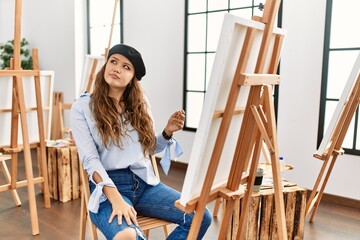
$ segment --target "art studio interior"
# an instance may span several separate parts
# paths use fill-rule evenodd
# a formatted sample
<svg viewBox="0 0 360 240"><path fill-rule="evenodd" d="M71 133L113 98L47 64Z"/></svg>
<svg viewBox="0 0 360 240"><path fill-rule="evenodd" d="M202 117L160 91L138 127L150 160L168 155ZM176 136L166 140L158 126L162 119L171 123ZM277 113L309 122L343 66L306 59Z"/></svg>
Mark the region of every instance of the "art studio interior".
<svg viewBox="0 0 360 240"><path fill-rule="evenodd" d="M360 192L358 187L360 163L360 123L358 107L360 96L360 31L358 27L360 2L356 0L306 0L302 1L280 0L131 0L68 0L56 1L34 0L1 0L0 8L0 239L51 239L55 240L90 239L199 239L211 240L220 239L295 239L318 240L360 238ZM183 214L184 224L162 215L133 214L138 221L112 235L95 222L94 201L101 207L108 201L110 211L126 220L127 212L120 210L116 214L111 190L113 165L119 170L128 169L148 187L155 187L160 182L176 190L177 199L172 207ZM139 148L136 158L128 164L107 163L105 156L115 156L116 151L126 150L123 156L135 156L134 148L127 150L121 139L131 139ZM87 109L98 114L110 112L96 106L114 106L116 117L94 117L79 109L86 99L90 99ZM129 84L120 87L108 79L123 80L126 70L132 73ZM102 100L94 89L102 84L111 103ZM129 102L139 91L141 104L133 111ZM124 70L107 70L117 61L125 61ZM157 206L162 207L162 196L152 198ZM89 144L97 151L94 160L88 148ZM121 94L118 102L112 93L120 89ZM127 211L138 211L134 201ZM103 164L97 172L90 169L97 164ZM110 137L114 146L108 147L105 141ZM113 118L124 131L111 124ZM202 226L209 216L209 226ZM89 141L84 139L84 132L88 133ZM95 104L96 99L108 103ZM192 222L186 226L187 215ZM110 124L108 129L100 121ZM133 141L133 133L140 139ZM141 89L132 95L132 89ZM129 159L116 159L123 162Z"/></svg>

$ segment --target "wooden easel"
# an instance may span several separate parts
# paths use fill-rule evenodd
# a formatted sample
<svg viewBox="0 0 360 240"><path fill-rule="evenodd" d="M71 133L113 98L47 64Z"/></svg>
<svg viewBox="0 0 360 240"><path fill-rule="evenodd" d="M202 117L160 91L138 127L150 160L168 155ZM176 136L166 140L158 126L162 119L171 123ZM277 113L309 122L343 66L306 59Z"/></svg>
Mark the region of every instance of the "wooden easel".
<svg viewBox="0 0 360 240"><path fill-rule="evenodd" d="M33 59L33 70L21 70L20 45L21 19L22 9L22 0L16 0L15 5L15 19L14 42L14 51L12 67L8 70L0 70L0 76L13 76L12 111L11 133L10 146L1 147L0 152L6 153L11 155L11 178L10 183L0 186L0 191L13 190L17 188L27 186L28 190L30 215L32 227L32 234L35 235L39 234L39 228L36 203L35 188L33 184L42 183L42 189L44 196L45 207L50 208L50 199L48 185L45 149L46 150L42 107L39 66L37 49L33 49L32 53ZM30 144L27 123L23 84L22 80L22 76L34 76L35 81L36 107L37 112L39 136L39 142ZM39 160L41 176L34 178L32 168L31 147L38 147ZM23 151L24 156L26 180L21 181L17 181L18 172L18 153ZM18 130L19 114L22 133L23 145L18 145Z"/></svg>
<svg viewBox="0 0 360 240"><path fill-rule="evenodd" d="M280 0L271 0L266 2L263 17L257 17L253 19L266 24L263 35L254 73L249 75L245 73L257 29L248 28L244 43L232 83L224 112L216 115L222 118L203 186L199 197L182 206L178 201L175 203L177 207L188 213L195 210L195 214L188 238L196 240L205 211L207 203L221 197L227 200L226 207L222 222L218 239L225 239L236 199L243 197L243 201L237 237L239 240L245 231L247 214L252 192L252 184L247 184L246 191L239 190L240 184L254 183L262 142L265 141L270 152L275 193L276 219L278 226L278 233L279 239L287 239L284 205L282 191L275 121L275 114L272 96L272 85L279 84L279 76L275 75L280 57L280 51L283 39L282 35L276 35L273 52L269 52L270 38L273 31L276 14L280 4ZM237 114L236 103L241 86L251 86L238 138L230 172L226 186L211 190L232 117ZM271 57L270 66L265 67L266 58L268 53ZM246 170L250 163L249 175L245 177Z"/></svg>
<svg viewBox="0 0 360 240"><path fill-rule="evenodd" d="M324 161L323 163L313 189L307 202L306 211L307 216L312 210L312 213L309 221L312 222L313 220L325 189L326 185L331 173L338 156L344 153L342 149L342 145L348 129L358 106L360 102L360 53L353 70L355 75L355 81L350 90L344 105L340 113L339 117L331 134L328 144L322 153L318 153L314 154L314 157ZM319 186L321 184L320 190L318 193ZM325 172L325 179L324 177Z"/></svg>

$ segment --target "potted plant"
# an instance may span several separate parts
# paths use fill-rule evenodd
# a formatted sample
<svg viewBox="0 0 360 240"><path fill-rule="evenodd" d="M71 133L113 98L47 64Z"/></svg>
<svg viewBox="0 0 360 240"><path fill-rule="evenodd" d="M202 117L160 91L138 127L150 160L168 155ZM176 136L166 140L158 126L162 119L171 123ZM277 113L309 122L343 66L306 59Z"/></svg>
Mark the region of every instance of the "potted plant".
<svg viewBox="0 0 360 240"><path fill-rule="evenodd" d="M14 40L9 40L4 44L0 44L0 67L1 69L5 69L10 67L10 60L13 56L14 46ZM21 47L20 51L21 61L21 65L22 69L32 69L33 65L32 62L32 58L30 54L29 45L28 41L24 38L21 41Z"/></svg>

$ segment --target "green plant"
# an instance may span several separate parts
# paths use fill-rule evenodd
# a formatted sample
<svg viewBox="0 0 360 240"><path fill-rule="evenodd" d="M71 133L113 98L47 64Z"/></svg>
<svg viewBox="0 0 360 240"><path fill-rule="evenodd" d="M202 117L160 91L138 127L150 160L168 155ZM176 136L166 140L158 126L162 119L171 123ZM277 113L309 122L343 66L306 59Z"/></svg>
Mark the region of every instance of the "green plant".
<svg viewBox="0 0 360 240"><path fill-rule="evenodd" d="M14 40L10 40L5 43L6 44L1 44L0 47L0 68L3 69L10 67L10 60L13 56L14 44ZM32 63L32 59L28 45L29 45L28 41L24 38L21 41L20 55L21 57L21 65L22 69L32 69L33 65Z"/></svg>

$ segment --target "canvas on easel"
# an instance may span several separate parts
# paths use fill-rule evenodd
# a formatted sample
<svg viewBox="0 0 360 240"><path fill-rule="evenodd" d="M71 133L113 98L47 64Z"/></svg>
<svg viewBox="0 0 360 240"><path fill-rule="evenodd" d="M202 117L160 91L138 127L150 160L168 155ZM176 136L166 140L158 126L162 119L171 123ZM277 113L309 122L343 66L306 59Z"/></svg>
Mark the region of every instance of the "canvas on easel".
<svg viewBox="0 0 360 240"><path fill-rule="evenodd" d="M279 83L279 76L275 74L279 62L284 34L283 30L274 28L275 17L281 1L266 1L263 17L256 17L252 20L240 18L229 14L225 15L224 21L211 75L202 113L190 157L189 164L180 200L176 202L176 206L186 212L195 211L195 216L187 239L196 239L205 208L207 203L219 197L224 197L227 201L226 207L218 239L225 239L236 198L244 198L237 239L241 239L252 190L252 184L248 184L245 192L240 188L240 184L254 181L262 144L265 141L270 151L275 192L276 218L278 225L278 234L280 239L287 239L284 208L279 170L275 117L272 95L272 86Z"/></svg>
<svg viewBox="0 0 360 240"><path fill-rule="evenodd" d="M343 154L342 145L348 129L360 102L360 53L359 53L348 79L331 120L324 136L318 149L314 155L314 157L324 161L307 203L306 210L306 216L312 211L310 222L312 222L322 197L325 188L338 155ZM320 190L318 189L321 184Z"/></svg>
<svg viewBox="0 0 360 240"><path fill-rule="evenodd" d="M13 81L12 76L0 76L0 88L2 92L0 96L0 146L10 146L10 139L11 129L7 126L11 125L12 96ZM54 81L54 71L40 71L40 79L43 116L44 114L43 122L45 133L45 140L50 140L51 122L52 108L53 94L52 96ZM29 130L29 138L30 142L39 142L39 133L37 125L36 102L34 76L24 76L22 80L24 88L28 90L24 92L25 104L27 108L27 120L28 126L32 126ZM22 134L20 130L18 133L19 144L22 144Z"/></svg>

